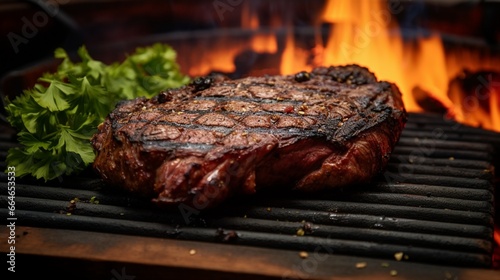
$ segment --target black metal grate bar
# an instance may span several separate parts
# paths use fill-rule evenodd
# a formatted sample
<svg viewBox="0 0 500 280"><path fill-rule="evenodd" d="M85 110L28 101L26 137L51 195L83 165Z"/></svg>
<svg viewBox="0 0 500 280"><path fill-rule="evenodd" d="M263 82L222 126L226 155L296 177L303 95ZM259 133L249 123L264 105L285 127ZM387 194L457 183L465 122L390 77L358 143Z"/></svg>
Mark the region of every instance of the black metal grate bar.
<svg viewBox="0 0 500 280"><path fill-rule="evenodd" d="M178 209L159 209L146 200L109 188L92 173L45 183L29 178L18 179L16 186L16 212L19 225L146 236L207 242L230 242L236 244L295 250L315 251L392 259L396 252L405 252L410 261L474 267L490 267L493 245L494 202L493 181L495 177L493 165L494 146L500 139L498 134L464 126L436 117L420 114L412 114L385 172L372 185L354 186L350 189L305 195L264 192L256 196L236 198L219 209L191 213L188 217ZM18 145L9 137L0 137L0 156L5 159L7 149ZM0 193L1 215L7 216L7 193ZM0 189L7 189L7 175L0 172ZM76 208L69 208L73 199L77 199ZM6 164L3 160L0 165L5 170ZM236 233L229 238L228 232Z"/></svg>

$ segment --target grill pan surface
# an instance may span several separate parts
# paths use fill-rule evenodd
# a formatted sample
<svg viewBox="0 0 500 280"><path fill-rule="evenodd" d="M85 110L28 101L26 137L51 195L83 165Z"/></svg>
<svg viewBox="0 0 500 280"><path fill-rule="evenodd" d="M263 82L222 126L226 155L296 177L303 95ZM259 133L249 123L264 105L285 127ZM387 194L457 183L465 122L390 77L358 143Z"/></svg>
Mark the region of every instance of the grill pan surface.
<svg viewBox="0 0 500 280"><path fill-rule="evenodd" d="M216 209L206 211L185 207L167 210L157 208L148 201L108 187L90 170L73 177L64 177L45 183L26 177L16 179L16 209L17 225L53 229L66 229L149 237L241 245L311 252L318 252L388 259L392 260L400 253L402 261L428 263L467 267L490 267L492 263L494 215L494 147L500 143L500 136L496 133L461 125L434 115L410 114L409 121L393 154L386 172L369 185L355 186L348 189L305 195L290 193L263 192L255 196L236 198ZM0 195L0 211L3 223L8 220L7 176L3 171L0 175L0 186L3 191ZM17 145L13 136L5 132L0 137L1 171L6 170L5 158L8 148Z"/></svg>

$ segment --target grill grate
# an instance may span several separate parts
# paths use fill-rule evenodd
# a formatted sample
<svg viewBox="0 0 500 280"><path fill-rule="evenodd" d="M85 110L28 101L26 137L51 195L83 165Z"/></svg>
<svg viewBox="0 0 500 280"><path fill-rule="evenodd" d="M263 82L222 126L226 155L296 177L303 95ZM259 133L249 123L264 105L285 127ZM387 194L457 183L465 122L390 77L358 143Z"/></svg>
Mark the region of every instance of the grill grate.
<svg viewBox="0 0 500 280"><path fill-rule="evenodd" d="M188 208L166 210L156 208L147 201L107 187L91 172L72 178L65 177L50 183L38 182L30 178L16 178L16 208L17 224L24 226L90 231L211 242L216 242L263 247L394 259L395 253L402 252L408 257L408 261L472 267L491 267L492 261L494 214L494 148L500 141L500 136L495 133L459 125L435 116L412 114L396 148L386 172L371 185L354 187L349 190L340 190L327 193L305 195L264 192L256 196L236 198L219 209L204 211ZM7 149L16 144L3 134L0 138L0 156L5 159ZM7 216L7 197L4 191L0 197L2 216ZM0 185L6 190L7 175L0 172ZM79 198L75 209L69 209L71 200ZM4 171L6 164L3 160L1 166Z"/></svg>

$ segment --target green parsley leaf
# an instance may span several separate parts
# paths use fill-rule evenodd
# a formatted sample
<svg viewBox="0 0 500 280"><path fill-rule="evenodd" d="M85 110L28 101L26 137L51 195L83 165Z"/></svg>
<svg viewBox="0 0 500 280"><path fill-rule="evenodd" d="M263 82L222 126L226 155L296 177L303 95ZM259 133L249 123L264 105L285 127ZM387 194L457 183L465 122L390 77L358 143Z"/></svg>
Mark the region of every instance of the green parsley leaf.
<svg viewBox="0 0 500 280"><path fill-rule="evenodd" d="M182 74L176 62L176 53L169 45L157 43L151 46L138 48L121 63L105 64L92 58L84 45L78 49L79 62L73 62L63 48L55 49L54 57L62 60L56 72L43 74L33 88L26 90L12 101L6 99L7 119L18 132L18 139L21 147L11 148L7 155L8 166L16 166L16 175L21 176L30 175L38 179L52 180L64 175L70 175L81 171L94 161L95 155L90 140L100 124L120 100L141 97L151 98L163 90L182 86L190 82L189 77Z"/></svg>

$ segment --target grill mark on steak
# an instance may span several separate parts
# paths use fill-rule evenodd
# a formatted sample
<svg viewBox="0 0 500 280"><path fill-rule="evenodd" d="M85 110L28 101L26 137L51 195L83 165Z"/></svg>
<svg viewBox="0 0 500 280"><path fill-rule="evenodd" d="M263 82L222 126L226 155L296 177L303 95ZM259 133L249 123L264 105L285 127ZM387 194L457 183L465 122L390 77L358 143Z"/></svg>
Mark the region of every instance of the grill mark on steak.
<svg viewBox="0 0 500 280"><path fill-rule="evenodd" d="M299 129L301 127L293 126L287 126L284 128L276 128L270 129L263 127L247 127L242 131L249 133L267 133L292 136L322 136L322 131L318 131L319 127L305 127L306 131ZM135 121L128 124L141 124L141 127L147 128L147 125L167 125L172 127L205 131L206 131L209 127L210 131L214 131L227 134L232 132L236 130L227 127L221 126L213 126L194 124L183 124L168 122L161 121L153 123L147 122ZM136 142L140 142L145 139L141 139L139 133L135 133L130 135L130 141ZM113 126L114 129L118 130L126 128L129 129L126 125L118 126ZM138 130L144 135L149 135L152 133L146 133L142 130Z"/></svg>
<svg viewBox="0 0 500 280"><path fill-rule="evenodd" d="M202 152L203 151L207 151L213 148L215 145L211 144L195 143L186 143L170 142L159 140L155 140L157 141L144 141L145 146L143 147L147 150L162 148L167 151L173 149L180 149L188 151L190 150L194 150Z"/></svg>
<svg viewBox="0 0 500 280"><path fill-rule="evenodd" d="M133 192L152 197L154 202L163 205L189 204L199 209L214 206L236 193L253 193L258 188L282 186L305 191L341 187L368 181L383 170L406 121L406 114L399 90L394 84L378 80L367 69L354 65L334 67L319 67L300 75L252 77L235 80L218 79L202 86L196 84L166 91L151 99L140 98L121 102L100 126L92 141L96 154L94 168L108 183L121 186Z"/></svg>
<svg viewBox="0 0 500 280"><path fill-rule="evenodd" d="M269 99L252 98L240 96L224 97L226 96L198 96L193 99L197 101L207 100L211 101L215 101L218 103L222 102L237 101L246 102L248 103L253 102L259 104L273 104L280 103L283 101L280 99L275 99L267 98ZM300 101L292 100L288 100L286 101L292 104L298 104L302 103Z"/></svg>

